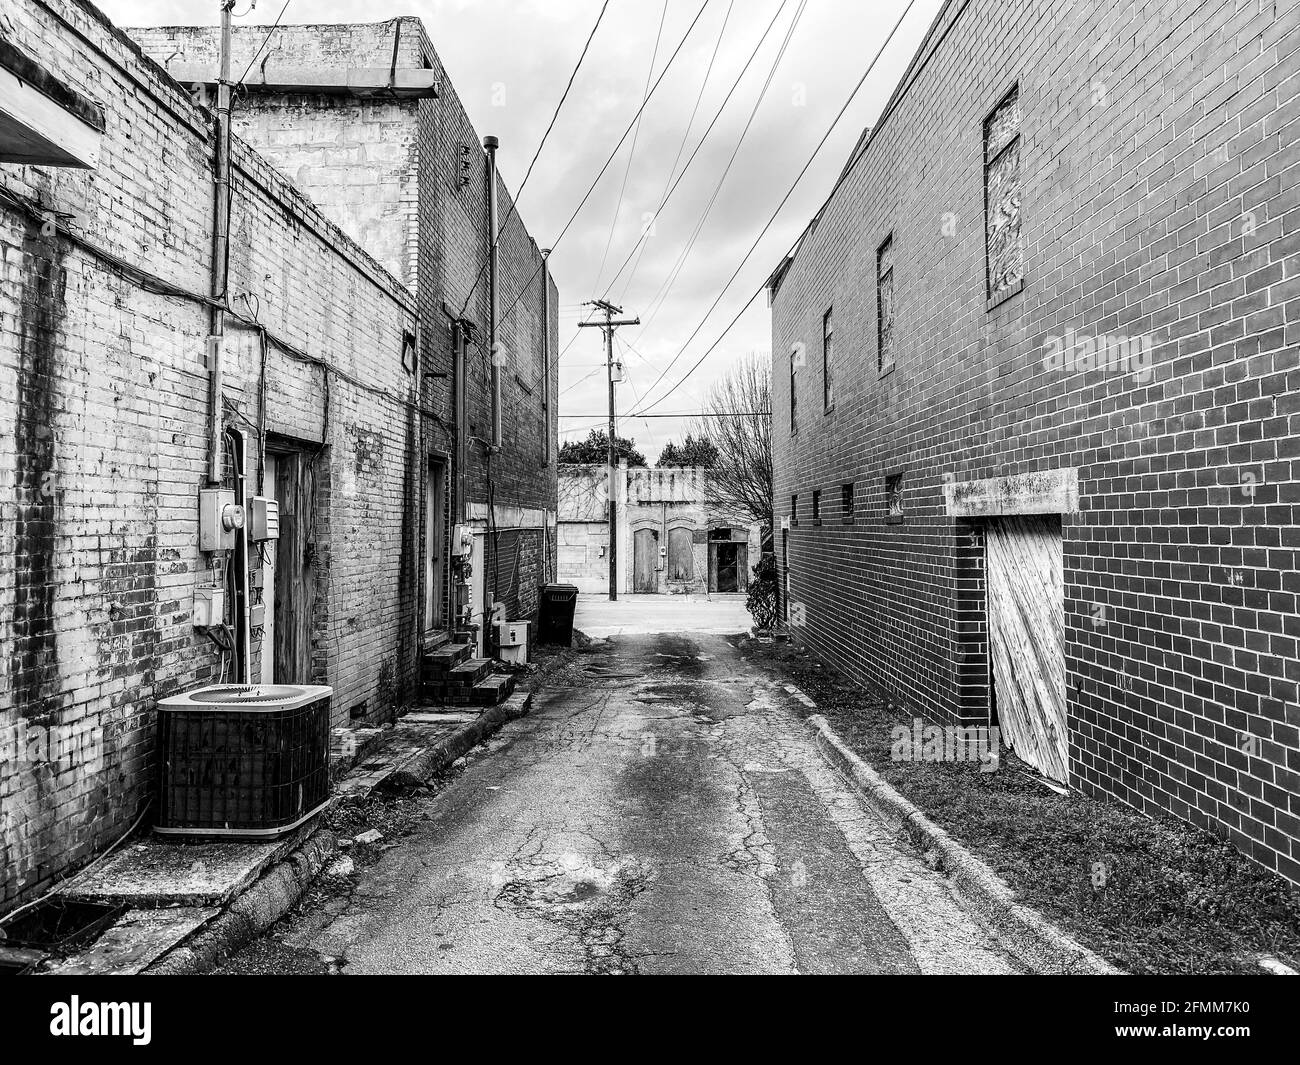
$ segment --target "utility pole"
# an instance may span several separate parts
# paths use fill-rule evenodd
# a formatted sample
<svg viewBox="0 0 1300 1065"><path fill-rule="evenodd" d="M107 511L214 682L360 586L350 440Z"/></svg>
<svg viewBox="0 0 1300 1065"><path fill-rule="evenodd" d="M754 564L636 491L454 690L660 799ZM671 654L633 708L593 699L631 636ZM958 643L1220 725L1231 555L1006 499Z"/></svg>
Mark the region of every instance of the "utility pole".
<svg viewBox="0 0 1300 1065"><path fill-rule="evenodd" d="M579 327L593 327L603 329L605 336L609 410L608 417L608 432L607 461L609 468L608 503L609 571L609 597L611 601L617 599L617 494L615 486L616 457L615 450L615 438L616 430L613 345L614 330L620 326L641 324L639 318L615 320L614 315L623 313L623 309L605 300L597 299L586 303L604 314L604 321L580 322Z"/></svg>

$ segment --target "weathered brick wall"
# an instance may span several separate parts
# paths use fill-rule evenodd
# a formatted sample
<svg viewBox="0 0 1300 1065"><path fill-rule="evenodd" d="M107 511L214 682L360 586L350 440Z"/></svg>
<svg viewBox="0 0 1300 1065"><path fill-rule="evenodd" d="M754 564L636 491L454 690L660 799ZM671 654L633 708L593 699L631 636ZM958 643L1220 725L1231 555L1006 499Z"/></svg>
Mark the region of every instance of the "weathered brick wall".
<svg viewBox="0 0 1300 1065"><path fill-rule="evenodd" d="M619 589L633 592L635 571L634 538L637 529L648 529L657 535L656 548L667 547L672 529L684 529L692 532L690 579L670 579L671 558L665 557L657 578L658 592L703 593L709 591L709 562L708 531L722 527L747 529L748 570L757 562L761 548L761 529L743 516L732 513L711 498L708 470L699 467L673 468L620 467L619 479ZM576 585L582 592L607 592L609 583L608 542L608 468L601 465L564 465L559 468L559 580Z"/></svg>
<svg viewBox="0 0 1300 1065"><path fill-rule="evenodd" d="M232 124L235 134L253 146L330 218L414 292L416 283L418 227L417 101L380 95L365 99L318 94L268 95L254 88L238 94ZM423 66L419 35L397 32L402 19L346 26L347 32L322 33L319 27L303 25L277 27L237 25L232 28L231 68L237 79L249 67L259 46L267 42L249 75L255 81L261 63L320 71L335 69L343 82L346 69L391 67L396 37L398 63L404 68ZM172 71L202 67L215 71L219 60L220 29L213 26L136 27L126 30L149 56Z"/></svg>
<svg viewBox="0 0 1300 1065"><path fill-rule="evenodd" d="M979 525L946 516L943 483L1077 467L1081 512L1063 516L1071 783L1147 810L1165 810L1225 834L1267 867L1300 880L1300 775L1296 454L1300 454L1300 151L1300 8L1266 2L1090 5L1034 0L957 0L946 5L844 185L808 232L773 296L775 505L783 517L799 493L799 525L788 530L791 598L807 611L802 636L848 670L881 684L931 718L977 720L989 712ZM1018 82L1024 290L986 307L983 121ZM1151 337L1152 373L1049 366L1047 337L1075 334ZM878 366L878 250L892 233L894 370ZM823 314L834 307L834 407L823 411L821 355ZM807 364L796 371L799 429L790 433L790 361L794 344L803 343ZM903 522L886 521L885 478L903 475ZM854 521L841 522L840 484L855 483ZM822 490L823 524L814 528L809 509L811 491Z"/></svg>
<svg viewBox="0 0 1300 1065"><path fill-rule="evenodd" d="M207 115L91 7L69 0L9 8L14 43L73 88L102 104L108 122L96 172L0 165L0 235L5 283L0 289L0 648L8 679L0 698L0 907L30 895L122 834L152 792L157 699L219 677L219 655L191 623L194 588L207 578L207 558L197 550L197 495L205 470L208 312L202 301L210 286L212 186ZM322 679L336 686L335 719L359 700L380 712L400 695L412 601L414 555L409 478L415 381L401 366L402 333L415 328L414 302L404 288L246 146L235 145L230 288L237 312L259 321L275 339L266 350L266 428L320 446L316 576L321 592L316 622ZM231 320L227 344L226 421L249 430L254 457L262 354L258 331ZM60 214L64 231L47 235L35 201ZM180 292L162 295L129 267L145 271Z"/></svg>
<svg viewBox="0 0 1300 1065"><path fill-rule="evenodd" d="M473 440L468 449L467 502L483 508L488 502L490 480L495 506L530 510L529 527L513 530L506 541L476 520L477 533L489 536L488 565L510 617L531 617L537 606L536 588L555 574L555 532L547 533L542 511L554 513L558 422L554 400L545 411L543 373L550 373L550 397L557 395L558 292L499 175L498 212L503 228L499 257L499 340L505 363L502 371L503 449L488 464L484 443L492 433L486 261L489 244L486 201L487 159L482 142L419 19L406 17L379 23L283 27L271 35L270 61L337 71L341 83L349 67L389 67L395 57L400 68L430 68L438 74L438 100L351 99L252 92L241 98L235 128L365 248L417 292L421 313L421 369L424 374L419 448L431 456L452 457L455 452L451 316L463 316L476 326L468 367L467 423ZM162 27L129 31L159 62L216 64L218 36L212 27ZM242 72L268 28L251 26L235 29L232 68ZM498 154L500 166L524 166L526 146L504 144ZM482 573L474 579L475 604L482 604ZM549 285L548 321L543 321L543 285ZM543 367L543 346L549 335L550 367ZM544 437L550 439L549 461L544 461Z"/></svg>

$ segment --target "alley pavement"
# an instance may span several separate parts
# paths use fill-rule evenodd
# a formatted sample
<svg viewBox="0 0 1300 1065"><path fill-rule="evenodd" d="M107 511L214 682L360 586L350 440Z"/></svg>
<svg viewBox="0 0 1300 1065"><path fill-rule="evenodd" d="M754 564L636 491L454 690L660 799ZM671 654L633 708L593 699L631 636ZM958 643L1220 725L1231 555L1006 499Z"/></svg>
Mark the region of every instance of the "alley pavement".
<svg viewBox="0 0 1300 1065"><path fill-rule="evenodd" d="M427 808L427 821L360 873L360 882L346 902L303 917L282 938L284 947L329 958L343 973L1006 973L1015 966L953 896L946 881L905 850L825 764L778 678L764 675L722 634L633 633L610 639L584 655L535 700L532 715L506 727Z"/></svg>

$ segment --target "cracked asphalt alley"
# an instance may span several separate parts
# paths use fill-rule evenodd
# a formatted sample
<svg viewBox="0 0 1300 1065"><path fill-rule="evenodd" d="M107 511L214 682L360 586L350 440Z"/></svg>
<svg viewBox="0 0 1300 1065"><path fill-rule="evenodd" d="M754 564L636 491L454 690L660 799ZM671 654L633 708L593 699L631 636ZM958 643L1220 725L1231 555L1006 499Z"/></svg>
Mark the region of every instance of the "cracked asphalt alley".
<svg viewBox="0 0 1300 1065"><path fill-rule="evenodd" d="M427 801L429 820L366 870L346 905L297 923L284 945L340 959L342 973L882 973L1011 972L1014 966L988 934L961 908L943 879L901 848L822 760L787 694L720 635L660 634L616 637L581 659L580 683L543 689L529 716L508 725L444 792Z"/></svg>

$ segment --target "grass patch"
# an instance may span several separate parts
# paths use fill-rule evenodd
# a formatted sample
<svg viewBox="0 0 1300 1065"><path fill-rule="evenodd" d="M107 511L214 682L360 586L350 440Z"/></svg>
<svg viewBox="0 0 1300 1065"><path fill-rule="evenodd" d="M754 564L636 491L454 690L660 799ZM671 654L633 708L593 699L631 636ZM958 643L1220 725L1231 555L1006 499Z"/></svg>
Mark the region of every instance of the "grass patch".
<svg viewBox="0 0 1300 1065"><path fill-rule="evenodd" d="M1262 973L1254 958L1266 953L1300 969L1300 890L1251 862L1224 839L1168 816L1147 816L1117 802L1050 791L1030 768L1005 749L998 772L981 773L977 764L891 761L891 728L910 724L915 714L878 693L848 681L803 648L742 638L739 645L750 658L764 660L810 695L846 743L899 792L994 869L1024 901L1108 961L1132 973Z"/></svg>

